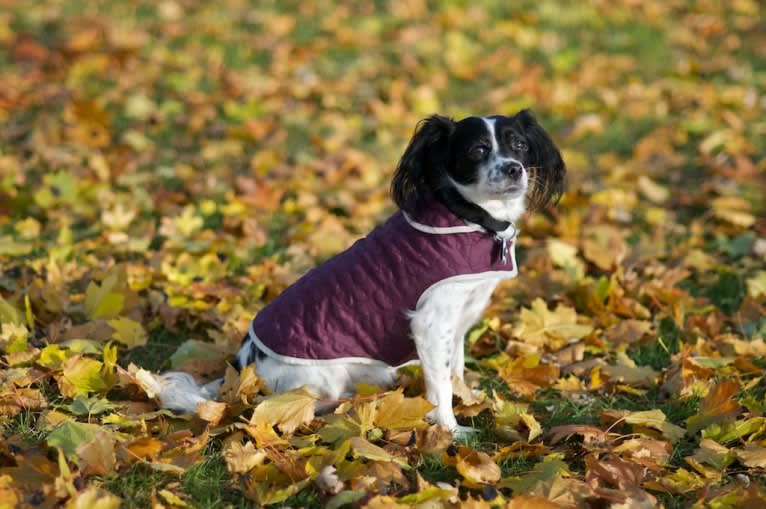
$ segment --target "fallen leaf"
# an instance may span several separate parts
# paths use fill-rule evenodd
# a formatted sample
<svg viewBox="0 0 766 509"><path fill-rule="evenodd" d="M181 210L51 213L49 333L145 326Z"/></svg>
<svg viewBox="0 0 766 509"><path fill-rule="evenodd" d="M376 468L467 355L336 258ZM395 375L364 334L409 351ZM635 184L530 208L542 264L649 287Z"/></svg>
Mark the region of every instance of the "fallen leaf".
<svg viewBox="0 0 766 509"><path fill-rule="evenodd" d="M740 386L736 382L730 381L719 383L712 387L707 395L700 405L699 414L687 418L687 425L689 433L693 434L702 429L714 423L718 423L725 419L733 417L740 413L742 408L732 397L740 390Z"/></svg>
<svg viewBox="0 0 766 509"><path fill-rule="evenodd" d="M268 398L257 405L249 422L254 426L260 423L276 426L284 433L293 433L298 426L307 424L313 420L316 398L300 390L296 390L279 394Z"/></svg>
<svg viewBox="0 0 766 509"><path fill-rule="evenodd" d="M560 304L553 311L549 311L545 302L541 299L535 299L529 309L523 308L519 316L519 320L513 330L513 335L536 346L542 346L546 345L556 349L560 348L570 341L581 338L592 331L592 326L579 323L575 310Z"/></svg>
<svg viewBox="0 0 766 509"><path fill-rule="evenodd" d="M424 417L434 406L423 397L409 398L404 397L401 389L400 389L387 394L378 401L374 422L379 427L393 430L408 429L420 429L429 426Z"/></svg>

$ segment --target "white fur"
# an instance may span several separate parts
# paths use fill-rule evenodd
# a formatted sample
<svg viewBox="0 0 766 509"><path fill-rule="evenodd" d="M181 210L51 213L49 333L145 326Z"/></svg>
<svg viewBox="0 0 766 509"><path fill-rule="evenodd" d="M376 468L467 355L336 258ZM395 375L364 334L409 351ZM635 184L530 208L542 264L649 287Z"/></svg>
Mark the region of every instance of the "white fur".
<svg viewBox="0 0 766 509"><path fill-rule="evenodd" d="M422 296L415 310L409 310L412 333L424 375L427 399L435 406L429 417L435 422L444 425L457 433L471 430L458 425L452 409L452 397L451 372L462 378L464 371L464 337L469 328L480 318L501 276L495 273L487 276L437 283ZM351 396L357 383L364 382L390 387L395 383L395 367L379 364L344 363L298 364L267 355L257 363L257 373L272 391L284 391L305 386L326 404ZM494 119L484 119L492 141L492 152L487 166L481 173L479 183L468 186L455 183L455 187L467 199L483 208L496 219L515 223L525 210L525 195L528 182L527 172L523 165L518 191L502 194L492 185L491 171L500 164L514 159L500 155L494 128ZM178 373L161 374L161 390L157 394L164 407L192 412L200 402L212 397L210 386L198 387L190 376ZM252 339L248 337L237 354L243 366L247 363ZM506 238L516 234L515 226L498 234Z"/></svg>

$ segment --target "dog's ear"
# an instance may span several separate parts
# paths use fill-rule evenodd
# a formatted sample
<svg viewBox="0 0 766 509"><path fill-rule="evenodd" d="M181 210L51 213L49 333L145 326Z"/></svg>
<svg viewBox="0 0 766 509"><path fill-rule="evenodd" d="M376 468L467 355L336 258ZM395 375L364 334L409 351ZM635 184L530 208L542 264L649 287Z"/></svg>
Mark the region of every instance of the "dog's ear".
<svg viewBox="0 0 766 509"><path fill-rule="evenodd" d="M397 167L391 186L391 196L400 209L411 212L415 209L427 190L433 188L441 177L446 173L446 166L449 155L449 138L455 127L455 122L450 118L438 115L433 115L419 123Z"/></svg>
<svg viewBox="0 0 766 509"><path fill-rule="evenodd" d="M550 205L555 205L561 197L564 191L565 185L566 167L559 150L554 143L547 132L540 125L530 110L526 109L515 114L521 126L530 146L530 155L532 159L529 166L530 176L530 188L528 192L528 205L533 210L541 210Z"/></svg>

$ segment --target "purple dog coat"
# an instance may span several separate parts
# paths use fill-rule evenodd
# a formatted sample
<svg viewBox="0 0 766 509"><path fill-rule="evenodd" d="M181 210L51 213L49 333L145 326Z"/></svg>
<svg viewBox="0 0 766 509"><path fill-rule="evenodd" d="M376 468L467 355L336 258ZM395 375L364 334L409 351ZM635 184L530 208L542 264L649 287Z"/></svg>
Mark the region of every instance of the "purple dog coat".
<svg viewBox="0 0 766 509"><path fill-rule="evenodd" d="M262 351L283 361L296 364L316 364L336 362L384 363L390 366L396 366L417 358L415 344L411 336L407 312L417 309L419 302L432 290L442 283L493 278L497 280L515 277L517 273L515 261L513 238L502 240L486 232L478 225L467 223L434 200L431 206L412 217L400 210L365 237L355 242L349 249L310 271L258 313L251 324L250 337Z"/></svg>

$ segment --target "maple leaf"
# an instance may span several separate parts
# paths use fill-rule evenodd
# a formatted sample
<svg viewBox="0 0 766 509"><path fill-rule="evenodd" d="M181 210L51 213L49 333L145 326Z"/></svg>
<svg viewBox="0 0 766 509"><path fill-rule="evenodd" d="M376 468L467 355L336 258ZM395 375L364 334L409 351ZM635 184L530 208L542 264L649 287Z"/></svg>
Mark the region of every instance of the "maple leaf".
<svg viewBox="0 0 766 509"><path fill-rule="evenodd" d="M113 291L118 283L118 272L112 272L104 279L100 285L92 280L85 291L85 300L83 304L86 312L91 319L96 319L103 318L107 319L116 317L123 309L125 301L125 296L119 292Z"/></svg>
<svg viewBox="0 0 766 509"><path fill-rule="evenodd" d="M260 403L256 407L250 420L251 425L256 426L260 423L276 426L284 433L290 434L297 428L312 421L314 417L316 398L300 389L269 397Z"/></svg>
<svg viewBox="0 0 766 509"><path fill-rule="evenodd" d="M60 388L63 394L70 397L79 396L87 396L93 392L100 392L108 389L110 385L107 381L104 372L104 363L81 355L77 355L64 361L62 368L63 379Z"/></svg>
<svg viewBox="0 0 766 509"><path fill-rule="evenodd" d="M578 323L578 318L575 310L560 304L553 311L549 311L545 302L538 298L533 301L529 309L523 307L513 331L514 336L518 337L536 346L550 346L554 349L557 349L574 339L579 339L590 333L594 329L590 325Z"/></svg>
<svg viewBox="0 0 766 509"><path fill-rule="evenodd" d="M112 338L127 346L130 349L145 345L147 341L147 334L142 325L135 321L125 317L118 317L107 322L114 330Z"/></svg>
<svg viewBox="0 0 766 509"><path fill-rule="evenodd" d="M262 464L267 460L268 456L263 450L256 450L255 445L249 441L244 444L236 442L230 442L224 450L223 455L227 465L229 472L236 473L244 473L249 471L255 467Z"/></svg>
<svg viewBox="0 0 766 509"><path fill-rule="evenodd" d="M435 407L425 399L421 397L411 398L404 398L401 388L397 390L389 393L378 400L374 421L378 427L396 430L401 429L420 429L429 425L425 421L426 414Z"/></svg>

